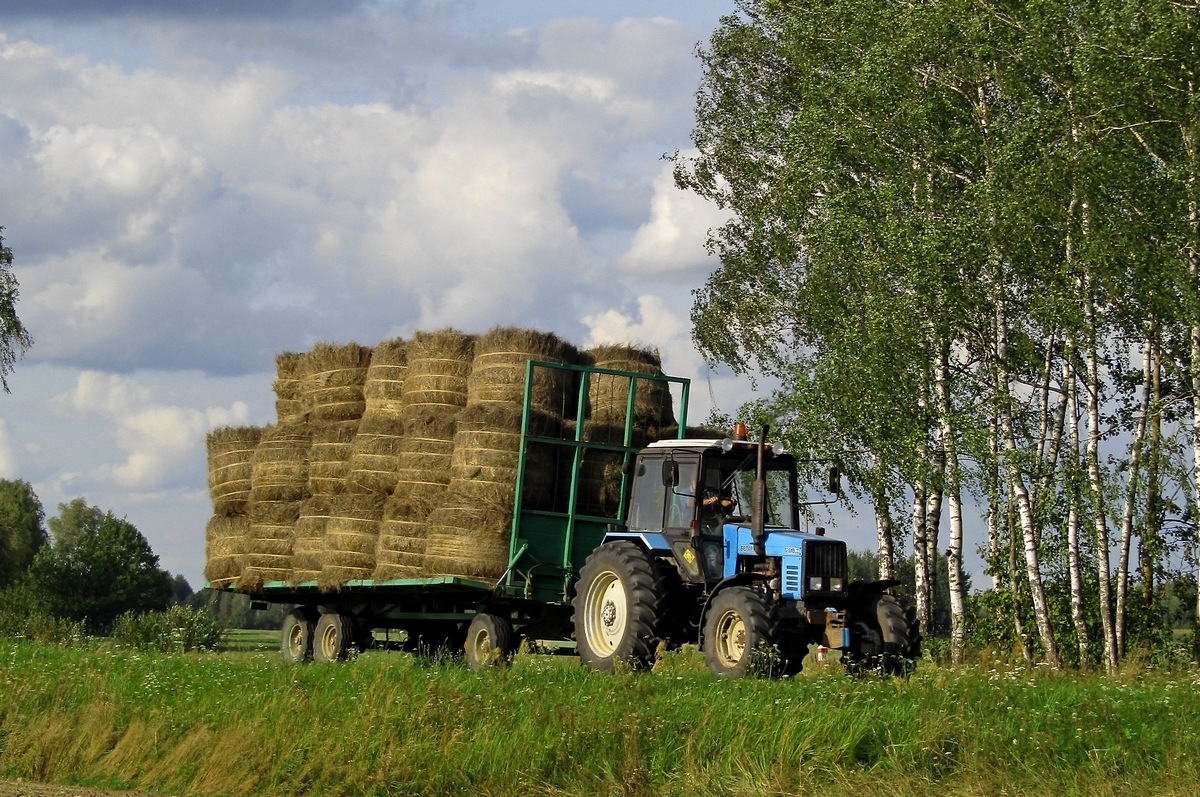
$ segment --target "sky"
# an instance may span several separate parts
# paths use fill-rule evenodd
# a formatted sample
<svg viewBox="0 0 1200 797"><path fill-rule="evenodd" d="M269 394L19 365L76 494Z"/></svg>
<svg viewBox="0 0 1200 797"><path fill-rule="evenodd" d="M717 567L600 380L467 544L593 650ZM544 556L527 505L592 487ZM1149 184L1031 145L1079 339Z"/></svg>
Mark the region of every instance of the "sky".
<svg viewBox="0 0 1200 797"><path fill-rule="evenodd" d="M667 154L688 150L700 67L695 52L734 1L416 0L91 0L0 0L0 220L20 287L18 314L36 341L0 393L0 477L29 480L51 517L60 503L78 497L131 521L148 538L163 567L202 586L205 524L212 511L206 485L205 435L217 426L272 423L274 355L323 341L367 343L450 325L472 333L509 325L552 331L579 346L616 342L658 347L668 373L693 379L691 421L701 421L712 406L729 412L753 395L745 381L706 367L690 341L691 294L719 264L705 252L706 233L725 218L718 209L674 186ZM872 533L851 540L867 548Z"/></svg>

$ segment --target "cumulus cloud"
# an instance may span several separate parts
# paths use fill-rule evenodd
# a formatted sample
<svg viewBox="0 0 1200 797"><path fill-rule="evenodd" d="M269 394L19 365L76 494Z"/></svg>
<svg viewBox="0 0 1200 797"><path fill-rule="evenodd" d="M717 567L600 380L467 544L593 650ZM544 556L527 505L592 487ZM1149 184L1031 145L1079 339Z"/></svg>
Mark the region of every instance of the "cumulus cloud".
<svg viewBox="0 0 1200 797"><path fill-rule="evenodd" d="M235 401L228 407L208 407L203 409L157 404L152 390L134 378L85 370L79 374L73 390L55 397L52 405L63 415L90 416L109 423L119 460L102 463L87 475L91 481L101 487L109 486L136 492L153 492L171 484L179 474L192 472L203 458L205 433L218 426L247 424L249 417L249 407L245 402Z"/></svg>

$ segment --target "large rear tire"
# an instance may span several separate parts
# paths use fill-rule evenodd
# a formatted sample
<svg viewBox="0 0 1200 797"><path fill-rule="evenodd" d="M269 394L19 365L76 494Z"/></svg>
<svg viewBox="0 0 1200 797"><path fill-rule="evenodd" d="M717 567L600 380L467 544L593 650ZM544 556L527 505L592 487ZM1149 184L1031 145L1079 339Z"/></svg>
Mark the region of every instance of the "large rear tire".
<svg viewBox="0 0 1200 797"><path fill-rule="evenodd" d="M658 631L664 588L660 574L649 554L632 542L618 541L602 545L590 554L581 570L573 603L573 621L578 653L584 665L597 670L610 671L618 661L637 668L651 665L659 639Z"/></svg>
<svg viewBox="0 0 1200 797"><path fill-rule="evenodd" d="M336 611L322 614L316 625L313 641L313 658L318 662L340 661L348 657L354 638L354 625L352 619Z"/></svg>
<svg viewBox="0 0 1200 797"><path fill-rule="evenodd" d="M913 612L905 609L897 598L889 594L877 593L864 596L857 608L859 631L856 635L858 641L851 653L850 662L855 669L877 670L889 675L905 676L911 673L920 657L920 629Z"/></svg>
<svg viewBox="0 0 1200 797"><path fill-rule="evenodd" d="M501 616L487 612L480 612L473 619L468 628L466 641L464 647L464 657L469 668L474 671L506 664L516 649L516 634L509 620Z"/></svg>
<svg viewBox="0 0 1200 797"><path fill-rule="evenodd" d="M706 613L703 646L706 661L712 674L722 678L738 678L756 674L769 674L772 670L772 659L778 652L772 648L774 643L771 607L761 592L746 586L726 588L713 598Z"/></svg>
<svg viewBox="0 0 1200 797"><path fill-rule="evenodd" d="M284 619L281 630L281 641L280 645L282 658L287 664L296 664L310 661L313 657L313 647L314 625L310 612L297 608L290 612Z"/></svg>

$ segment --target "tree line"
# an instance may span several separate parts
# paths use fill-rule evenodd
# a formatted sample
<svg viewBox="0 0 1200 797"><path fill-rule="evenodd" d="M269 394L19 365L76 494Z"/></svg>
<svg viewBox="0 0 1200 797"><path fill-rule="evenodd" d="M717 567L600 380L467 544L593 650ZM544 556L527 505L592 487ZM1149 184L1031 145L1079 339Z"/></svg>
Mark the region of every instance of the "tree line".
<svg viewBox="0 0 1200 797"><path fill-rule="evenodd" d="M881 576L890 577L910 541L919 618L930 629L935 611L934 569L939 551L946 555L951 649L958 661L983 629L1002 629L1033 660L1114 669L1134 645L1166 635L1165 589L1196 591L1200 442L1200 6L1187 0L1048 0L1039 3L950 0L741 0L698 52L703 68L693 135L698 155L675 154L676 182L729 210L730 221L709 236L721 264L693 298L694 339L708 361L777 380L779 388L741 414L771 420L795 450L838 454L856 492L874 508ZM963 572L964 526L973 511L986 534L982 552L994 586L986 600L971 602Z"/></svg>

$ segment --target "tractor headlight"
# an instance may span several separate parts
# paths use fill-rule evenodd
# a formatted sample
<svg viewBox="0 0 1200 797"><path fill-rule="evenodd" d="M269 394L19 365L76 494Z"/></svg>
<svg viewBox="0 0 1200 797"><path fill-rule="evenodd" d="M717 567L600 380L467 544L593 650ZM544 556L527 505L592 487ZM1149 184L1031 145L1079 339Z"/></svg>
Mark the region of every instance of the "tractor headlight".
<svg viewBox="0 0 1200 797"><path fill-rule="evenodd" d="M830 578L830 591L839 592L843 591L845 586L843 578Z"/></svg>
<svg viewBox="0 0 1200 797"><path fill-rule="evenodd" d="M809 582L809 590L815 592L825 591L825 579L821 577L810 577Z"/></svg>

